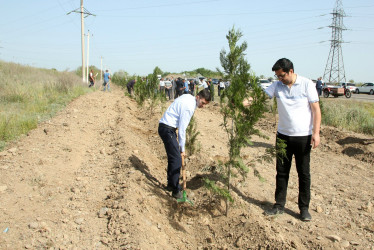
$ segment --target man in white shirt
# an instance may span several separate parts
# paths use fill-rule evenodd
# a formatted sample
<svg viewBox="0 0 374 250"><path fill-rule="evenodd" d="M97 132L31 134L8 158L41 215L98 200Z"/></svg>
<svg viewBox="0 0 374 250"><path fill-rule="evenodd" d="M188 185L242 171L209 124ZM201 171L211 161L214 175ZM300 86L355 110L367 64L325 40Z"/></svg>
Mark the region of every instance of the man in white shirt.
<svg viewBox="0 0 374 250"><path fill-rule="evenodd" d="M211 98L209 90L203 90L195 97L189 94L186 94L179 97L170 105L159 122L158 132L164 144L168 159L167 176L167 190L172 192L172 196L177 199L182 198L181 186L179 184L179 179L182 162L181 157L185 155L186 129L197 107L200 108L209 103ZM178 128L178 141L176 132Z"/></svg>
<svg viewBox="0 0 374 250"><path fill-rule="evenodd" d="M311 216L309 212L311 177L310 174L310 157L311 147L316 148L320 142L320 136L319 136L321 120L321 115L319 103L319 98L314 84L311 80L294 73L293 63L288 59L282 58L275 63L272 69L279 81L273 83L264 91L272 98L276 96L279 118L277 133L277 140L282 139L286 144L286 156L277 155L276 166L277 173L276 178L275 203L273 207L267 214L270 215L282 214L286 203L286 199L289 175L293 156L295 156L296 167L299 179L299 193L298 204L300 211L300 218L304 221L311 221Z"/></svg>
<svg viewBox="0 0 374 250"><path fill-rule="evenodd" d="M206 81L204 80L206 79L200 79L200 83L198 87L201 88L199 87L203 87L203 89L208 89L209 86L208 85Z"/></svg>
<svg viewBox="0 0 374 250"><path fill-rule="evenodd" d="M221 78L219 81L218 92L218 96L222 95L221 94L221 91L225 89L225 83Z"/></svg>
<svg viewBox="0 0 374 250"><path fill-rule="evenodd" d="M159 90L162 95L165 95L165 83L164 78L161 78L159 84Z"/></svg>

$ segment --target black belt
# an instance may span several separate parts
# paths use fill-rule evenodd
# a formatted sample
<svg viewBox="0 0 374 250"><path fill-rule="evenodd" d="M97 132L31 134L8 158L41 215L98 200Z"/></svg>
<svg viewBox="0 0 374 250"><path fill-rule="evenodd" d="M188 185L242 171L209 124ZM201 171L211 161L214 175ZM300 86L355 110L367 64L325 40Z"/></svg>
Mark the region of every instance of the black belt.
<svg viewBox="0 0 374 250"><path fill-rule="evenodd" d="M170 126L163 123L159 123L159 126L165 128L170 129L174 131L176 131L176 128Z"/></svg>

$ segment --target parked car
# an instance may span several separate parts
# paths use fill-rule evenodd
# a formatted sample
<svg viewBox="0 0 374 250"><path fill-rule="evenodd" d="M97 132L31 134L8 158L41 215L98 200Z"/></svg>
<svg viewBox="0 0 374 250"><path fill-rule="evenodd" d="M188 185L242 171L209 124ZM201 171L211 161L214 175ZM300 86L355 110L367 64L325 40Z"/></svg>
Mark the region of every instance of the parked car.
<svg viewBox="0 0 374 250"><path fill-rule="evenodd" d="M259 80L258 84L260 85L263 90L264 90L272 84L268 79L259 79Z"/></svg>
<svg viewBox="0 0 374 250"><path fill-rule="evenodd" d="M216 85L217 83L218 85L219 79L217 79L213 78L212 81L212 83Z"/></svg>
<svg viewBox="0 0 374 250"><path fill-rule="evenodd" d="M368 83L364 83L362 86L358 87L357 88L355 92L356 94L363 93L367 93L371 95L373 95L374 93L374 83L370 82Z"/></svg>
<svg viewBox="0 0 374 250"><path fill-rule="evenodd" d="M355 84L353 83L342 83L341 85L342 87L346 87L348 89L353 93L355 92L357 88Z"/></svg>

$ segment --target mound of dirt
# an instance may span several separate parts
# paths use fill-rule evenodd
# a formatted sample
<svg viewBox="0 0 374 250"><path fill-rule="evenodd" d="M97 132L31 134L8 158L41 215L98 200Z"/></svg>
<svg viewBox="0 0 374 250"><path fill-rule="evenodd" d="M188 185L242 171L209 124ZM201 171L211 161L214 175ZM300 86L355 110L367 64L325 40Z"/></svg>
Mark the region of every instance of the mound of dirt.
<svg viewBox="0 0 374 250"><path fill-rule="evenodd" d="M275 163L261 162L257 158L274 145L276 125L274 117L270 115L259 123L259 128L269 139L253 137L254 146L245 148L242 153L245 163L255 168L245 179L237 178L232 182L232 195L236 200L229 208L229 216L225 217L226 203L204 187L204 177L217 181L218 162L228 160L227 136L220 125L222 121L218 104L212 103L195 113L201 150L186 159L187 173L187 192L194 205L178 204L165 189L167 160L163 144L157 133L158 121L162 115L159 107L152 115L148 109L139 107L117 87L113 86L111 93L98 91L78 98L54 118L46 122L0 154L0 229L4 231L0 237L0 249L38 248L61 249L200 249L266 248L275 249L356 248L365 249L374 247L374 226L373 203L374 174L371 138L326 127L322 127L322 143L312 154L311 166L312 180L311 222L305 223L298 220L298 180L294 165L289 180L287 209L284 215L269 218L262 213L272 207L275 185Z"/></svg>

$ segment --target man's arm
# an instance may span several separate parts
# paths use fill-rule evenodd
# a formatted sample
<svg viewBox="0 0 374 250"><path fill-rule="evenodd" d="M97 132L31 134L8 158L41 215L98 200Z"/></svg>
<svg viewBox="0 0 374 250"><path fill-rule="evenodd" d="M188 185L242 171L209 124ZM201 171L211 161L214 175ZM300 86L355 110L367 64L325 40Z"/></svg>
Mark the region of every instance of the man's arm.
<svg viewBox="0 0 374 250"><path fill-rule="evenodd" d="M320 141L320 135L321 117L321 112L319 104L319 102L310 103L310 104L312 112L313 124L313 128L311 144L313 148L315 148L319 145Z"/></svg>

